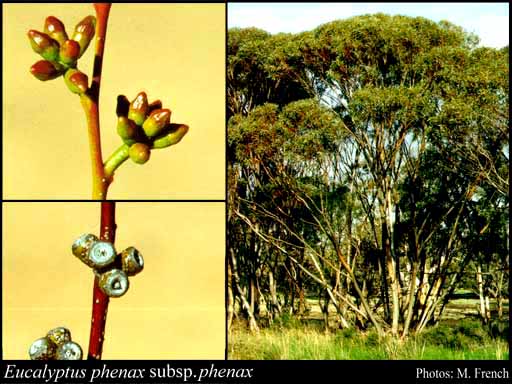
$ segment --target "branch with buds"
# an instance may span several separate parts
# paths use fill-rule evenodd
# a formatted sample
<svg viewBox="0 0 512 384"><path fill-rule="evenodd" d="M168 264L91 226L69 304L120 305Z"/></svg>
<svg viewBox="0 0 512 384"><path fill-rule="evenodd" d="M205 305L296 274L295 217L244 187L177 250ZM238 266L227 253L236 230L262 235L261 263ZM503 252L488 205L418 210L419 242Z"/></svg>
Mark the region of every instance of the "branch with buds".
<svg viewBox="0 0 512 384"><path fill-rule="evenodd" d="M115 202L105 201L116 170L129 158L136 164L145 164L149 159L152 150L165 148L179 143L190 128L184 124L171 123L171 109L162 108L162 102L158 100L148 103L146 92L139 92L131 102L124 94L117 97L117 123L116 130L123 143L104 162L101 147L99 112L99 98L108 19L111 3L94 3L96 16L88 15L77 24L70 38L62 21L52 15L46 18L43 31L29 30L28 36L32 49L43 58L33 64L29 72L40 81L49 81L62 77L67 88L74 94L78 95L86 117L92 170L92 200L102 200L100 238L92 234L81 235L72 245L72 253L92 270L94 275L93 304L88 359L101 359L109 298L123 296L129 288L129 278L142 271L144 263L140 252L132 246L117 254L114 244L116 227L115 216ZM30 358L42 360L62 359L69 360L82 358L82 351L79 345L71 341L70 332L63 326L49 332L47 336L36 340L29 349ZM78 68L79 60L84 54L95 36L95 54L91 84L88 76Z"/></svg>

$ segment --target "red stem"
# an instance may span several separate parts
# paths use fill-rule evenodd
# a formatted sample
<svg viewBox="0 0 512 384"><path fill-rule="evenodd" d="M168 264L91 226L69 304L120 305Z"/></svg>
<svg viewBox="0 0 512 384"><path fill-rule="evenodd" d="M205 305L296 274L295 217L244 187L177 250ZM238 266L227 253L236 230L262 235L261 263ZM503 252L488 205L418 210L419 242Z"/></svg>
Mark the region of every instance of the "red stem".
<svg viewBox="0 0 512 384"><path fill-rule="evenodd" d="M90 97L84 98L82 100L89 124L89 136L93 165L93 199L105 200L109 184L104 175L101 147L99 123L99 96L103 56L109 13L111 3L94 3L97 22L96 33L95 56L93 70L93 77L90 92ZM109 296L103 293L99 287L99 277L95 276L94 283L91 325L89 343L88 360L101 360L109 300ZM114 244L116 227L115 218L115 201L101 201L100 239Z"/></svg>
<svg viewBox="0 0 512 384"><path fill-rule="evenodd" d="M99 360L101 359L107 313L109 301L109 297L100 290L98 283L98 277L96 276L94 281L93 296L93 303L88 358L90 360ZM115 222L115 201L103 201L101 204L101 221L100 236L101 240L107 241L113 243L115 242L116 223Z"/></svg>

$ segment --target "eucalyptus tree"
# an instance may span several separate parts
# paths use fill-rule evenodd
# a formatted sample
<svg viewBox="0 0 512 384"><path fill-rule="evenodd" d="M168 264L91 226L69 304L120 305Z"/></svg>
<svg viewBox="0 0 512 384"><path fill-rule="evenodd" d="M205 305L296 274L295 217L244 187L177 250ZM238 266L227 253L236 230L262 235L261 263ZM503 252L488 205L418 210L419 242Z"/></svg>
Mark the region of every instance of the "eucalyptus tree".
<svg viewBox="0 0 512 384"><path fill-rule="evenodd" d="M228 43L228 82L230 194L230 232L235 233L241 226L267 244L265 251L292 263L308 276L311 286L320 287L337 308L342 327L371 324L382 334L388 327L393 335L406 335L411 327L418 332L437 318L451 292L455 289L473 255L466 246L471 211L485 188L492 188L501 196L502 206L508 211L508 58L508 49L477 48L478 38L447 22L436 23L426 19L378 14L361 16L329 23L305 33L272 35L256 29L230 29Z"/></svg>

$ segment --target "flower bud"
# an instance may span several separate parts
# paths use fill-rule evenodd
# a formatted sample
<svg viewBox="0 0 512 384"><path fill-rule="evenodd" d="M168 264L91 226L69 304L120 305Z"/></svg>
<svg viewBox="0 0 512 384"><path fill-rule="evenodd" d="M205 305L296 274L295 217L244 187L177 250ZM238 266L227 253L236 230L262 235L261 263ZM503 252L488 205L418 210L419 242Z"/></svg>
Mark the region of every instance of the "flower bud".
<svg viewBox="0 0 512 384"><path fill-rule="evenodd" d="M189 129L188 125L182 124L170 124L169 127L170 128L169 132L159 137L154 140L152 148L158 149L167 147L178 143L188 131Z"/></svg>
<svg viewBox="0 0 512 384"><path fill-rule="evenodd" d="M68 36L65 30L64 24L57 18L53 16L46 17L44 28L44 32L59 43L61 46L67 39L68 41Z"/></svg>
<svg viewBox="0 0 512 384"><path fill-rule="evenodd" d="M125 294L129 287L129 281L127 276L125 272L121 270L117 269L112 269L100 275L98 286L107 295L110 297L119 297Z"/></svg>
<svg viewBox="0 0 512 384"><path fill-rule="evenodd" d="M96 18L90 15L86 17L76 25L72 38L74 40L79 44L80 50L79 57L81 57L87 48L94 35L95 31L96 23Z"/></svg>
<svg viewBox="0 0 512 384"><path fill-rule="evenodd" d="M129 247L123 251L120 256L121 258L122 270L129 276L133 276L137 274L143 270L144 265L144 261L142 256L138 250L133 247Z"/></svg>
<svg viewBox="0 0 512 384"><path fill-rule="evenodd" d="M145 92L140 92L132 102L129 107L128 118L134 121L137 125L141 126L146 118L147 113L148 109L148 103L147 96Z"/></svg>
<svg viewBox="0 0 512 384"><path fill-rule="evenodd" d="M40 60L30 67L30 72L38 79L42 81L52 80L58 77L62 74L62 69L57 65L49 61L45 60Z"/></svg>
<svg viewBox="0 0 512 384"><path fill-rule="evenodd" d="M88 259L88 264L93 266L95 268L101 268L113 263L116 257L116 252L113 244L105 241L100 240L94 243L90 248L87 255Z"/></svg>
<svg viewBox="0 0 512 384"><path fill-rule="evenodd" d="M129 156L133 162L137 163L138 164L143 164L147 162L149 160L150 156L150 150L149 146L143 143L134 143L129 149Z"/></svg>
<svg viewBox="0 0 512 384"><path fill-rule="evenodd" d="M123 95L118 95L117 100L116 115L119 117L124 116L122 117L126 117L128 116L128 112L130 105L130 103L127 97Z"/></svg>
<svg viewBox="0 0 512 384"><path fill-rule="evenodd" d="M130 146L135 143L138 136L138 132L140 128L131 120L126 117L122 116L118 118L117 128L117 132L125 144L130 145Z"/></svg>
<svg viewBox="0 0 512 384"><path fill-rule="evenodd" d="M165 126L169 124L170 120L171 112L169 109L158 109L154 110L144 122L142 127L144 131L148 137L153 137L157 135L162 131Z"/></svg>
<svg viewBox="0 0 512 384"><path fill-rule="evenodd" d="M64 76L64 80L67 86L70 91L76 94L81 94L88 90L88 76L80 71L76 69L71 68L66 71Z"/></svg>
<svg viewBox="0 0 512 384"><path fill-rule="evenodd" d="M57 360L82 360L83 353L82 349L78 343L71 341L67 341L58 347L56 352L56 356L55 356Z"/></svg>
<svg viewBox="0 0 512 384"><path fill-rule="evenodd" d="M162 107L162 103L160 100L156 100L151 103L150 103L148 107L148 112L146 113L150 114L155 110L163 108Z"/></svg>
<svg viewBox="0 0 512 384"><path fill-rule="evenodd" d="M57 346L50 340L46 337L37 339L33 342L29 349L29 355L32 360L52 360L55 356Z"/></svg>
<svg viewBox="0 0 512 384"><path fill-rule="evenodd" d="M67 40L61 44L59 55L59 58L61 62L67 65L71 65L75 63L79 56L80 50L80 46L76 41L72 40Z"/></svg>
<svg viewBox="0 0 512 384"><path fill-rule="evenodd" d="M53 61L57 60L59 52L59 43L46 34L31 29L28 33L29 40L33 50L37 53L41 55L45 60Z"/></svg>
<svg viewBox="0 0 512 384"><path fill-rule="evenodd" d="M46 337L52 342L56 345L59 346L67 342L71 341L71 334L69 330L67 328L63 327L58 327L53 329L48 332Z"/></svg>

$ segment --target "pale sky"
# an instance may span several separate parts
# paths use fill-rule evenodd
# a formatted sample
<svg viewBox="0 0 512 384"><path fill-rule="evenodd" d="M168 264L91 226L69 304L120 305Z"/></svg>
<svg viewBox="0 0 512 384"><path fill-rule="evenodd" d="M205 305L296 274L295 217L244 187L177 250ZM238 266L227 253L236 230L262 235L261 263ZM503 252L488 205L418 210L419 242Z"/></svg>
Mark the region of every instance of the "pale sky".
<svg viewBox="0 0 512 384"><path fill-rule="evenodd" d="M299 32L313 29L319 25L333 20L346 18L358 15L380 12L393 15L398 14L412 16L421 16L436 21L447 20L462 27L467 31L475 33L480 37L481 45L498 48L508 45L509 41L509 7L508 3L228 3L228 27L256 27L272 33L285 32Z"/></svg>

